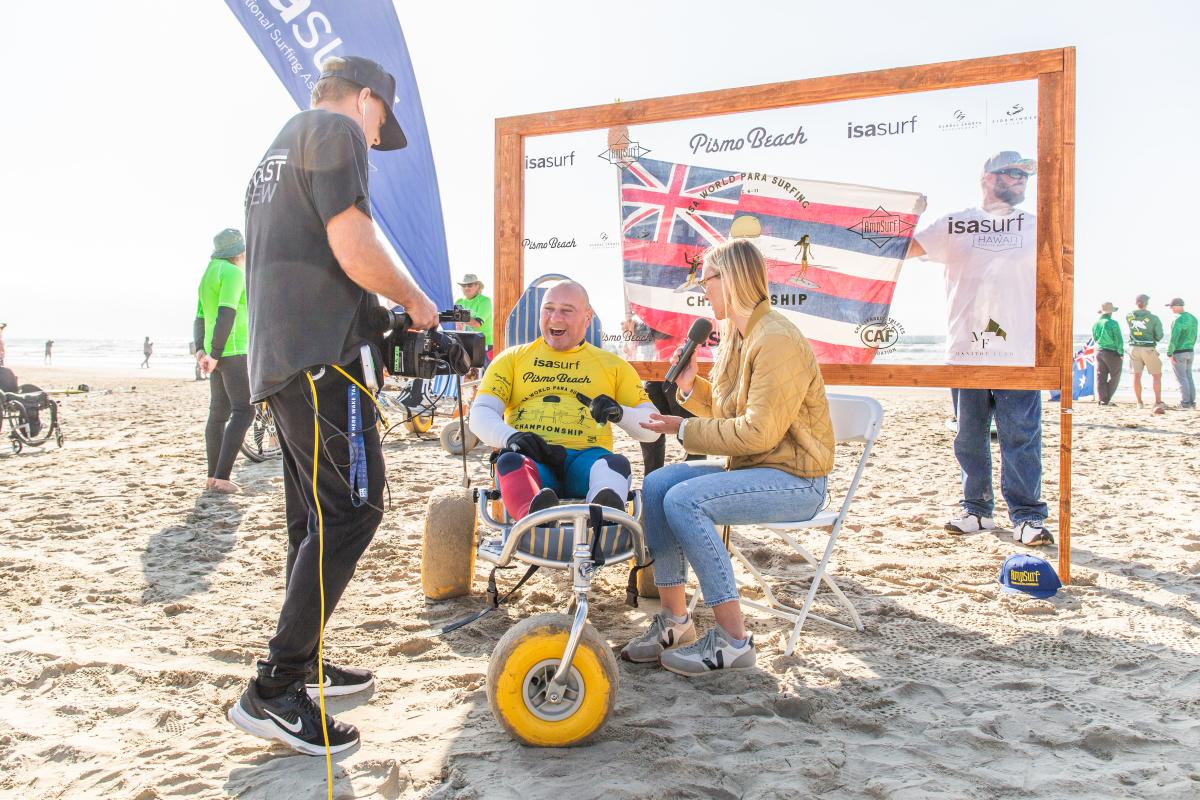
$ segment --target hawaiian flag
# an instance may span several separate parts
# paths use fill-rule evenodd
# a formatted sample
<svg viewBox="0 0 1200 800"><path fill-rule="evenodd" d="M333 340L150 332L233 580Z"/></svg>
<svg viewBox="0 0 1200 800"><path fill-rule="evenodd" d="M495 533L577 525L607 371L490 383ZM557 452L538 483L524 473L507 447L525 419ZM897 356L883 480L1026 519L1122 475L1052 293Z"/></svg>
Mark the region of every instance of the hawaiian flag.
<svg viewBox="0 0 1200 800"><path fill-rule="evenodd" d="M750 238L765 255L772 303L804 332L821 363L870 363L877 351L864 342L860 332L868 322L886 322L898 275L926 199L918 193L783 177L753 172L730 172L642 159L623 171L621 193L624 234L625 293L632 311L663 336L658 342L660 358L671 354L697 316L710 316L707 302L697 285L680 292L703 250L732 236Z"/></svg>

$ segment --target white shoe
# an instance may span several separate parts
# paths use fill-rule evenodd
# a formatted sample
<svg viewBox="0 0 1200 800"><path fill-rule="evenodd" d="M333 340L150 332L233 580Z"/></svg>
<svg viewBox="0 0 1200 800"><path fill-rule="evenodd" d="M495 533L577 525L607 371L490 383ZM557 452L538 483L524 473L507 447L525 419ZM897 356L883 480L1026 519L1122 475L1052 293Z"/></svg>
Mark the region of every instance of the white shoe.
<svg viewBox="0 0 1200 800"><path fill-rule="evenodd" d="M951 520L945 524L945 530L957 535L977 532L981 530L991 530L996 527L992 517L978 515L970 513L966 513L961 517Z"/></svg>
<svg viewBox="0 0 1200 800"><path fill-rule="evenodd" d="M1018 523L1013 532L1014 541L1033 547L1038 547L1053 544L1054 540L1051 534L1040 522L1032 521Z"/></svg>

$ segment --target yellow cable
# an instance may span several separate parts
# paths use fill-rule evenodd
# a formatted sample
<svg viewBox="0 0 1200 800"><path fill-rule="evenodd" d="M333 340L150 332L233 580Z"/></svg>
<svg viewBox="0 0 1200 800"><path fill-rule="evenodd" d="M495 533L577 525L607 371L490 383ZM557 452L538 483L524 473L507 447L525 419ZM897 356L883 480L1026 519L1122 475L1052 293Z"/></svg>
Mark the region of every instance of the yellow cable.
<svg viewBox="0 0 1200 800"><path fill-rule="evenodd" d="M359 388L366 397L369 398L374 405L385 430L389 427L387 420L373 392L367 389L338 365L330 365L337 371Z"/></svg>
<svg viewBox="0 0 1200 800"><path fill-rule="evenodd" d="M314 381L311 372L305 371L312 395L314 414L314 434L312 478L312 492L318 518L318 535L319 539L318 560L318 574L320 605L320 622L318 646L318 685L322 731L324 739L328 798L332 800L332 762L328 731L326 720L323 665L323 640L325 609L325 598L323 576L323 552L324 548L323 529L323 516L318 495L317 480L319 460L318 453L320 445L318 399Z"/></svg>

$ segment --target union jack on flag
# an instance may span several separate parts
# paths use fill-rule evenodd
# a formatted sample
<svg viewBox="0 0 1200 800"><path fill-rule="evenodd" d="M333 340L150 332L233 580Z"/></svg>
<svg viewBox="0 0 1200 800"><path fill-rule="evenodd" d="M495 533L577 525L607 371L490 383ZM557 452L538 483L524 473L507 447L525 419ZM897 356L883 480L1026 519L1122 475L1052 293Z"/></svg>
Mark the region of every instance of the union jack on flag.
<svg viewBox="0 0 1200 800"><path fill-rule="evenodd" d="M698 287L688 287L686 278L704 250L734 235L750 238L765 256L772 304L791 319L807 337L820 363L870 363L877 351L859 337L865 323L886 320L899 271L926 200L922 194L862 186L781 177L754 172L731 172L641 158L623 172L621 188L625 290L630 309L663 337L657 341L659 358L671 355L697 316L711 316L707 300Z"/></svg>
<svg viewBox="0 0 1200 800"><path fill-rule="evenodd" d="M1085 369L1089 364L1094 366L1096 362L1096 348L1094 340L1089 338L1082 348L1075 353L1075 369L1081 371Z"/></svg>

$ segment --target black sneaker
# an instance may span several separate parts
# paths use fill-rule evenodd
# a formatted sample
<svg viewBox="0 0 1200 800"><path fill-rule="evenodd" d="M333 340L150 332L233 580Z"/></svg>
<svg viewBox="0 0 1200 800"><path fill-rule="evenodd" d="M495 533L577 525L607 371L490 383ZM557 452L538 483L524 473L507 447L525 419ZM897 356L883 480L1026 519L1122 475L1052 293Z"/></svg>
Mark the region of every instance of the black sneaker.
<svg viewBox="0 0 1200 800"><path fill-rule="evenodd" d="M325 754L320 710L309 696L303 683L297 682L290 686L285 693L273 698L264 698L258 694L256 680L252 678L241 698L229 709L228 718L233 724L248 733L262 738L278 740L300 753L317 756ZM328 732L330 752L335 753L346 750L358 744L360 735L354 726L340 722L326 714L325 719Z"/></svg>
<svg viewBox="0 0 1200 800"><path fill-rule="evenodd" d="M599 505L623 511L626 511L626 504L621 498L616 491L610 488L605 488L598 492L593 499L592 502Z"/></svg>
<svg viewBox="0 0 1200 800"><path fill-rule="evenodd" d="M339 667L324 660L323 665L324 693L326 697L347 695L370 689L373 685L373 674L367 670L345 667ZM315 668L309 675L306 681L306 688L310 697L316 700L319 696L319 688Z"/></svg>
<svg viewBox="0 0 1200 800"><path fill-rule="evenodd" d="M551 488L547 487L542 489L535 495L530 504L526 513L529 514L554 507L559 504L559 498L556 492Z"/></svg>

